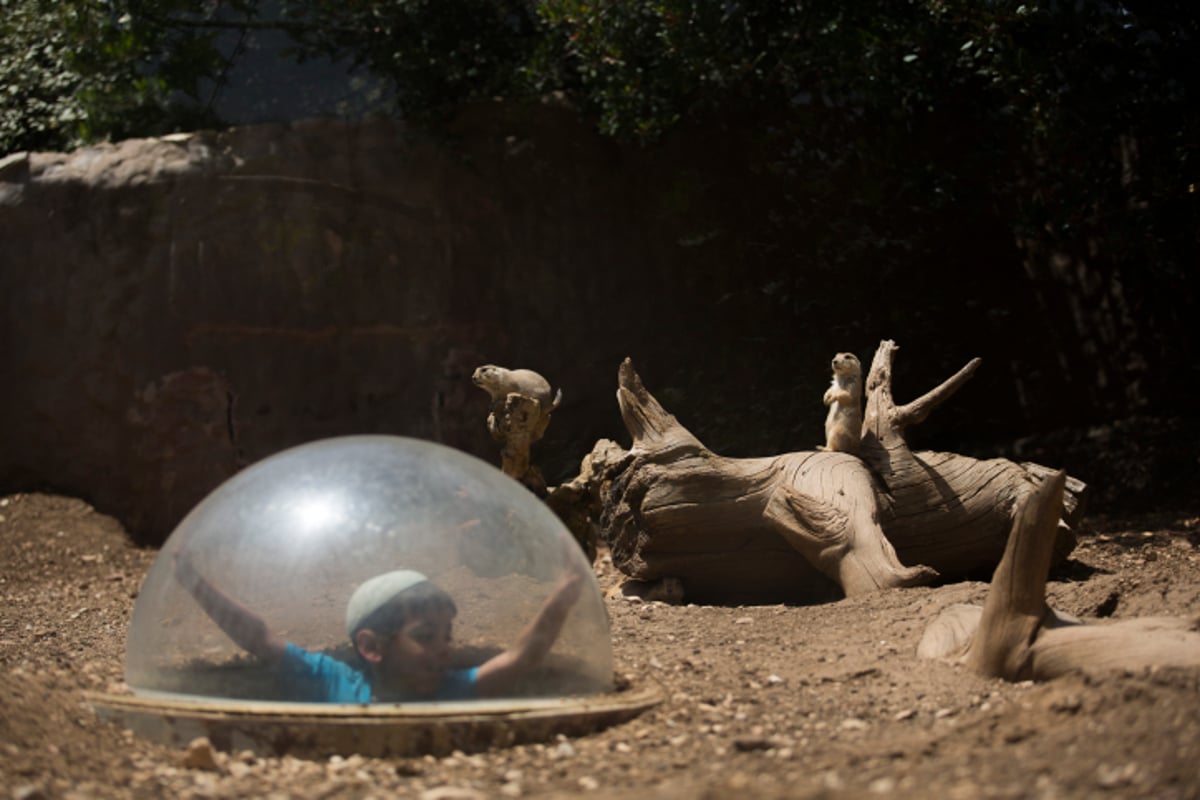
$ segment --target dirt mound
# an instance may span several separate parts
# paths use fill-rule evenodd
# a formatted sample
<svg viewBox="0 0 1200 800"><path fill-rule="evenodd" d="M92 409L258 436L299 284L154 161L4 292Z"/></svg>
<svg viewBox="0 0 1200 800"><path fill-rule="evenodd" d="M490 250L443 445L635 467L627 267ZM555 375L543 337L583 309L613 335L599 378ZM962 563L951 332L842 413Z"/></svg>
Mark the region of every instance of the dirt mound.
<svg viewBox="0 0 1200 800"><path fill-rule="evenodd" d="M217 753L209 770L201 759L139 739L95 717L83 701L83 690L110 688L120 681L127 626L138 586L156 552L133 547L118 524L76 500L42 495L0 497L0 660L3 706L0 722L0 782L16 797L235 797L272 795L308 798L387 796L442 798L561 796L693 798L860 797L867 794L901 797L1200 797L1200 674L1173 671L1069 678L1045 684L1010 684L980 678L947 664L916 660L915 647L926 624L944 605L982 600L987 585L972 583L892 591L818 606L672 606L611 597L608 601L618 669L640 684L658 683L667 700L636 720L587 737L474 754L399 760L340 758L318 761ZM1051 577L1051 604L1069 613L1113 617L1200 614L1200 515L1191 514L1086 520L1073 558ZM611 563L601 559L596 570L605 589L619 581Z"/></svg>

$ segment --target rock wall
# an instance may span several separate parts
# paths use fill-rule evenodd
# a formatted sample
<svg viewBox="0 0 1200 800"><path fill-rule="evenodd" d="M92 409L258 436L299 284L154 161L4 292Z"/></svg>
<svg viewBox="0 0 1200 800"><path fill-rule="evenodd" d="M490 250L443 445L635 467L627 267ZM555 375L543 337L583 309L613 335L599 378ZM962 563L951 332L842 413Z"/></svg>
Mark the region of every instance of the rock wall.
<svg viewBox="0 0 1200 800"><path fill-rule="evenodd" d="M72 494L117 517L142 541L160 541L199 499L237 469L287 447L324 437L356 433L391 433L438 440L499 463L485 428L486 396L468 377L483 362L537 369L565 396L534 458L552 483L570 477L597 439L625 437L614 396L617 366L628 355L653 392L715 452L750 457L811 448L823 440L823 395L832 354L849 349L866 358L885 337L901 344L896 386L902 401L928 390L976 355L985 365L960 394L914 432L914 446L995 455L995 442L1073 425L1081 431L1122 411L1096 394L1121 395L1122 371L1098 389L1094 376L1123 352L1095 345L1082 322L1047 339L1047 320L1075 319L1066 299L1055 306L1044 275L1030 277L1009 227L975 208L947 217L938 258L901 265L812 255L803 234L851 212L797 197L793 178L776 171L754 128L694 130L651 149L625 148L586 129L571 109L494 103L471 108L434 134L395 123L316 120L99 145L68 153L16 153L0 162L0 492L44 489ZM1098 486L1105 481L1063 449L1040 457ZM1169 377L1187 347L1148 368Z"/></svg>
<svg viewBox="0 0 1200 800"><path fill-rule="evenodd" d="M395 123L348 124L323 120L103 144L64 154L17 154L0 161L0 302L2 306L0 488L46 488L76 494L120 518L143 541L161 540L195 502L240 467L298 442L347 433L383 432L437 439L496 462L497 454L485 431L486 395L468 382L473 367L490 362L542 371L566 397L537 456L551 478L571 473L596 438L619 435L614 378L620 359L632 355L650 375L688 340L694 345L729 334L728 309L717 306L736 270L711 268L719 248L683 247L678 224L661 222L663 203L680 200L679 187L652 177L654 168L580 127L571 112L543 108L533 114L496 107L465 115L436 142Z"/></svg>

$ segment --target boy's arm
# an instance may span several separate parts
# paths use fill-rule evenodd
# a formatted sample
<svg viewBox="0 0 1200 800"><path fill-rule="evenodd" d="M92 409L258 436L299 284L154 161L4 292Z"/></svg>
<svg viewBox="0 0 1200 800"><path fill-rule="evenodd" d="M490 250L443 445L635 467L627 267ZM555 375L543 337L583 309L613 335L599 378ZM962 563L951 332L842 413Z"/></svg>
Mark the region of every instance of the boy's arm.
<svg viewBox="0 0 1200 800"><path fill-rule="evenodd" d="M188 552L176 552L175 557L175 576L212 620L242 649L272 664L277 664L283 657L285 644L273 636L263 619L222 592L211 584L196 569Z"/></svg>
<svg viewBox="0 0 1200 800"><path fill-rule="evenodd" d="M542 660L557 640L566 617L581 595L585 584L584 577L575 567L568 567L567 571L536 615L521 633L514 644L479 667L476 677L476 688L479 695L483 697L496 695L503 692Z"/></svg>

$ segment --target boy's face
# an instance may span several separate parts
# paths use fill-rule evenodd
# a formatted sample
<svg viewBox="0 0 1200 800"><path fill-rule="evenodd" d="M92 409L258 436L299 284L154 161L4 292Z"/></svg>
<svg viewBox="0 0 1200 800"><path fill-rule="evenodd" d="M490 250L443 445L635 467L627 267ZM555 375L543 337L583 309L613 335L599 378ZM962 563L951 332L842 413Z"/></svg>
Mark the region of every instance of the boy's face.
<svg viewBox="0 0 1200 800"><path fill-rule="evenodd" d="M383 640L377 671L382 689L402 689L407 695L428 696L436 692L448 667L454 612L448 608L415 614L402 628Z"/></svg>

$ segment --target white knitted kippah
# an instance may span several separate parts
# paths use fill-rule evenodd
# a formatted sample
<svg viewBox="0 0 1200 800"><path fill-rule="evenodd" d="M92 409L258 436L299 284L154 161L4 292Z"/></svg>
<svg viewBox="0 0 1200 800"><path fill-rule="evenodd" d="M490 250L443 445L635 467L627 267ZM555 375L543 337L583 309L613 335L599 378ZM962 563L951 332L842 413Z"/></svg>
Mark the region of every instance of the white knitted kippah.
<svg viewBox="0 0 1200 800"><path fill-rule="evenodd" d="M369 617L401 593L429 579L424 574L411 570L395 570L369 579L361 584L353 593L347 605L346 614L346 623L347 635L351 638Z"/></svg>

